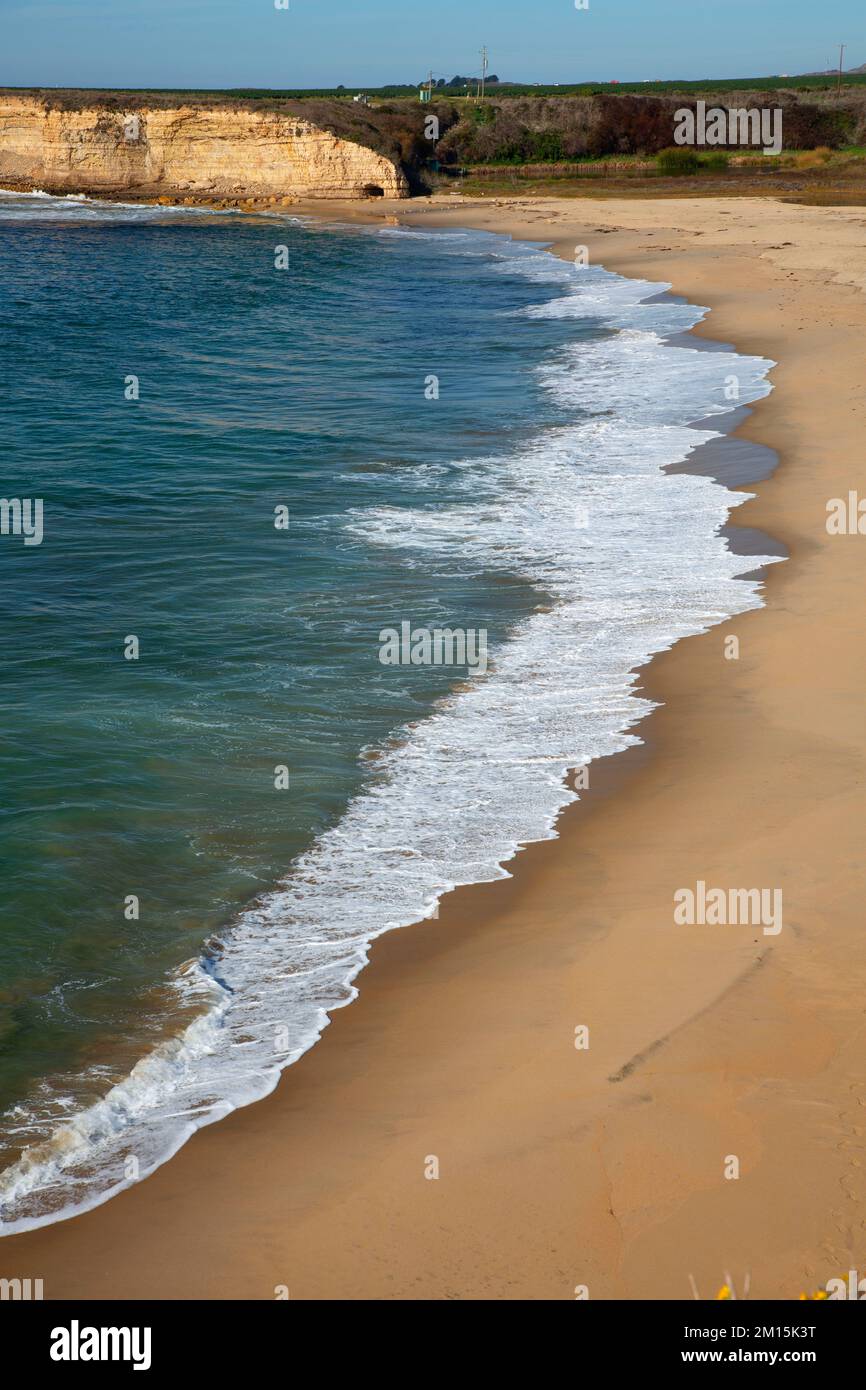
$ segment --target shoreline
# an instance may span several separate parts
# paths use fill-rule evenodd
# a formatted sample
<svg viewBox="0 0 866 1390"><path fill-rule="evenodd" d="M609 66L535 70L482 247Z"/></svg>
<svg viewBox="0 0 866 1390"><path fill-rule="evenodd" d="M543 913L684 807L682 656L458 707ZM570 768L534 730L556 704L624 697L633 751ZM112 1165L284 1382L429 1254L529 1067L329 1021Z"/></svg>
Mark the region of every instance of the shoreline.
<svg viewBox="0 0 866 1390"><path fill-rule="evenodd" d="M669 493L675 507L680 496L679 508L683 508L682 498L689 490L696 498L699 507L708 505L712 521L699 528L700 544L693 552L693 564L698 573L705 574L705 585L721 585L711 600L710 591L702 586L702 592L696 593L684 575L680 576L681 564L674 566L676 577L663 557L677 552L677 532L669 532L665 542L658 539L648 548L655 555L651 560L648 553L639 562L653 589L658 582L666 592L673 583L684 604L683 623L665 621L671 610L670 603L640 602L641 630L647 632L647 638L625 643L630 650L628 659L623 654L616 660L616 675L606 670L606 661L602 649L593 660L594 668L600 656L612 703L609 707L607 699L586 698L586 676L583 679L584 694L575 696L578 706L587 720L587 729L583 725L584 717L577 724L566 707L559 708L558 719L561 721L558 732L549 739L542 737L542 746L533 739L530 728L519 736L509 751L520 761L537 762L536 754L543 753L556 759L556 777L546 793L543 792L543 782L529 792L532 799L540 796L546 802L544 817L531 816L529 824L516 807L512 807L510 835L503 829L508 818L506 800L500 806L495 819L502 827L499 839L499 853L495 853L493 844L488 843L481 861L472 875L455 875L457 883L486 882L508 872L505 866L528 844L557 836L555 827L564 806L570 800L575 768L578 761L582 767L610 755L613 747L624 746L636 737L631 726L650 708L644 701L628 700L625 689L636 679L638 671L651 660L653 654L679 639L682 632L702 630L707 614L742 611L742 604L752 605L760 602L757 592L761 570L742 577L751 581L747 586L747 598L736 593L738 586L731 582L736 570L749 568L735 562L721 563L717 555L724 545L712 539L713 534L722 534L728 531L727 553L767 557L775 553L769 539L756 530L723 525L724 520L733 513L719 487L708 489L703 482L690 489L684 479L663 483L663 474L692 474L695 478L713 479L722 488L726 485L724 476L732 466L727 460L727 453L733 446L727 435L739 415L748 414L747 406L718 405L722 370L745 371L749 382L745 396L761 399L761 394L770 390L767 379L769 369L775 364L765 360L739 359L727 345L689 337L688 327L706 310L691 308L684 300L655 285L622 279L604 270L599 280L586 288L599 296L600 311L611 318L611 333L615 324L628 325L630 315L637 312L635 327L643 327L644 335L658 342L659 368L665 365L669 375L663 377L674 384L678 396L671 425L678 433L675 447L659 436L658 423L641 432L638 437L647 449L653 449L654 459L648 471L639 464L636 475L643 498L644 520L649 524L646 490L659 485L658 505L664 505L664 494ZM153 1047L137 1052L127 1043L122 1054L125 1062L120 1071L115 1063L114 1084L99 1099L92 1098L81 1107L67 1106L76 1131L96 1132L97 1151L87 1161L88 1176L79 1187L71 1174L57 1174L54 1184L46 1171L58 1144L63 1145L66 1126L60 1125L44 1154L37 1144L25 1155L24 1172L16 1172L14 1164L7 1175L22 1180L26 1189L28 1177L26 1159L39 1155L37 1188L44 1190L47 1178L49 1200L61 1201L64 1189L71 1195L69 1202L50 1214L43 1209L37 1216L30 1202L24 1201L22 1210L11 1194L6 1203L1 1203L3 1222L0 1226L2 1237L25 1232L90 1212L130 1185L118 1174L119 1160L125 1155L148 1151L150 1157L147 1169L140 1177L147 1177L172 1158L196 1129L208 1124L207 1111L186 1127L186 1134L171 1131L161 1144L156 1137L164 1134L164 1125L153 1115L147 1120L147 1106L140 1124L136 1120L136 1101L143 1089L150 1090L154 1101L160 1089L159 1078L154 1076L149 1087L146 1074L157 1070L151 1065L161 1048ZM460 243L477 236L476 253L479 248L490 248L495 256L507 263L516 256L516 266L527 264L532 268L532 281L539 272L543 284L554 287L553 307L565 307L566 301L559 297L564 290L566 294L574 279L571 265L551 259L548 252L532 245L527 263L521 254L524 245L503 237L490 237L483 234L460 233ZM358 986L356 979L364 967L360 964L353 964L342 979L342 989L333 989L330 1000L319 999L318 1017L309 1016L305 1036L298 1036L298 1045L279 1070L295 1063L304 1051L315 1045L327 1023L327 1015L348 1000L350 990L353 998ZM274 1088L281 1072L264 1059L260 1069L251 1064L245 1098L237 1100L237 1109L262 1099ZM571 495L568 480L563 477L559 495L554 498L551 521L555 525L564 519L567 534L564 553L557 552L559 565L569 569L574 538L569 529L570 509L565 497ZM222 1050L217 1032L212 1041L216 1050L215 1070L208 1084L199 1076L199 1090L206 1095L222 1094L219 1057L229 1060ZM746 482L767 466L763 457L758 462L754 445L739 459L739 482ZM117 1049L113 1034L91 1040L89 1054L102 1059L102 1066L107 1067ZM439 913L430 911L423 915L420 903L415 901L415 916L407 912L400 912L398 922L392 919L386 930L395 930L402 925L416 925ZM510 776L503 778L501 771L495 777L500 785L498 793L488 780L484 798L492 797L495 805L497 796L515 796L515 785ZM182 1020L172 1029L168 1019L161 1034L167 1044L189 1044ZM447 254L448 234L434 232L424 242L437 260ZM117 1144L107 1142L104 1146L98 1136L106 1106L113 1114L112 1128L117 1136ZM227 925L229 936L234 925L242 925L248 913L255 912L268 897L241 906ZM351 238L351 229L342 224L316 222L317 231L339 236L341 242ZM580 326L568 317L560 325L565 345L580 339ZM535 652L542 676L549 664L547 646L555 641L554 631ZM586 749L583 758L572 757L570 766L558 753L561 746ZM213 954L205 946L195 966L209 973ZM611 412L622 420L624 430L628 429L628 412L623 416L620 403L615 398L608 402ZM375 248L380 243L375 227L365 227L362 240ZM566 664L557 671L558 679L570 683L569 669L575 653L568 652ZM375 927L370 922L371 934L368 942L366 930L363 934L367 945L382 933L381 910ZM606 607L609 607L611 593L618 588L617 573L610 573ZM581 500L583 486L579 474L572 476L578 490L574 493L572 505ZM96 1175L111 1167L117 1180L110 1187L105 1179ZM219 1019L225 994L212 1005L211 1017ZM362 910L365 898L364 887L358 883L356 906ZM701 383L708 368L713 379L709 395ZM626 562L629 552L622 551L613 569L623 575L621 562ZM608 550L610 527L604 525L602 516L602 544ZM564 604L567 612L569 590L567 583L556 602ZM499 722L493 709L489 713L488 734ZM560 632L567 630L573 635L572 621L560 619ZM625 601L630 606L633 583L626 582ZM121 1115L130 1115L130 1127L121 1131ZM722 351L729 366L723 370L716 353ZM276 960L270 962L277 980L282 972ZM389 895L387 881L379 883L379 894ZM455 885L442 888L436 896L440 901ZM501 322L495 314L490 324L494 336L499 331L494 325ZM507 678L501 693L506 701L510 698ZM278 893L284 880L277 878L271 891ZM625 292L626 308L619 308L619 294ZM651 379L652 360L646 366L646 381ZM448 825L442 820L439 831L447 837ZM443 862L439 873L447 880L447 864ZM202 1019L197 1019L189 1025L194 1034ZM239 1051L232 1049L230 1055L238 1066ZM536 575L536 581L545 589L545 577ZM463 799L458 793L453 804L454 811ZM284 960L282 971L288 968L292 951ZM474 736L483 740L484 729L479 727ZM653 330L645 322L647 317L657 322ZM730 499L738 505L748 493ZM537 497L537 506L546 507L544 497ZM225 1097L226 1103L234 1098L231 1088ZM530 298L535 299L534 287L527 287ZM688 531L687 508L684 509L683 520ZM663 463L665 457L678 459L676 463ZM689 389L688 377L694 375L693 389ZM272 1000L268 1016L272 1014L277 1000ZM689 349L688 352L669 352L667 349ZM600 714L594 717L590 711L594 705ZM617 710L617 714L600 713L601 710ZM482 812L481 827L489 820ZM532 430L533 439L545 437ZM106 205L94 203L101 213ZM534 573L530 565L524 578ZM775 456L766 451L775 467ZM535 690L544 689L544 678ZM624 518L626 525L631 525L631 516ZM614 633L620 626L614 617ZM522 707L523 716L532 708ZM60 215L49 210L49 218ZM528 615L522 621L532 625ZM650 360L656 355L648 348ZM445 703L451 705L454 693ZM316 843L309 852L316 854ZM572 603L578 592L570 594ZM244 1012L251 1006L248 998ZM723 413L712 415L714 408ZM252 223L262 231L261 223ZM565 395L570 398L574 386ZM686 458L686 449L694 451ZM458 861L467 857L458 853ZM268 949L265 940L259 946ZM169 1104L169 1112L178 1106ZM537 545L530 543L530 553ZM222 972L216 967L217 979ZM662 410L665 419L670 412ZM52 1078L46 1078L46 1084L51 1084ZM444 243L439 244L439 238L444 237ZM612 496L610 504L617 506ZM27 1207L31 1208L28 1222ZM589 676L590 689L594 683ZM193 1049L199 1039L192 1041ZM457 695L456 704L462 703Z"/></svg>
<svg viewBox="0 0 866 1390"><path fill-rule="evenodd" d="M859 1005L847 995L835 1021L805 1040L789 1022L789 976L823 986L838 942L801 924L772 942L736 936L673 939L669 924L671 887L700 877L723 882L728 858L716 859L731 828L697 773L709 772L729 814L750 788L753 825L738 832L733 848L754 861L755 873L735 882L772 882L773 856L759 855L761 813L779 816L790 802L765 790L763 777L780 741L796 763L785 722L772 724L768 750L747 718L785 701L760 665L761 648L785 642L760 630L802 581L803 559L821 550L821 513L811 538L776 473L735 514L787 544L791 558L769 582L767 605L722 624L746 635L747 661L719 670L720 628L679 643L641 669L640 693L664 704L637 728L644 745L613 756L586 796L559 815L559 838L531 846L510 863L512 879L455 890L442 904L439 920L377 938L353 1008L336 1012L322 1042L286 1072L272 1096L196 1135L179 1155L140 1186L82 1217L0 1242L0 1273L23 1275L38 1263L48 1297L273 1297L273 1285L287 1283L296 1297L571 1297L576 1283L589 1283L592 1297L687 1297L690 1271L706 1297L730 1267L739 1287L744 1270L728 1246L751 1239L753 1291L757 1297L797 1297L793 1276L825 1282L838 1268L818 1269L820 1242L796 1253L797 1226L768 1211L790 1244L754 1250L762 1194L785 1185L781 1176L767 1183L767 1152L791 1134L777 1094L772 1125L751 1113L752 1089L767 1084L756 1059L770 1055L789 1084L809 1082L810 1040L828 1072L850 1040ZM767 315L744 341L733 259L733 289L713 295L720 254L654 248L640 231L607 232L597 260L620 273L664 281L712 309L696 333L777 359L773 390L734 433L774 446L784 423L778 380L790 372L791 345ZM580 232L584 216L612 218L611 204L559 208L555 200L515 200L532 218L481 202L486 226L548 241L529 227L543 205ZM842 1175L813 1161L808 1180L827 1189L827 1201L799 1201L801 1224L824 1217L824 1240L834 1240L835 1202L854 1201L855 1168L836 1153ZM725 1155L743 1146L743 1179L726 1185L708 1161L713 1133ZM441 1132L453 1173L450 1182L425 1183L421 1165ZM836 1096L846 1118L837 1147L856 1148L859 1096L843 1085ZM577 998L603 1036L586 1054L574 1053ZM438 218L467 226L465 206L414 211L400 202L401 221ZM857 381L850 352L845 373L823 388L817 415ZM753 295L780 293L758 258L745 253ZM678 1257L677 1234L689 1203L696 1210L700 1239ZM754 1008L776 1010L778 1028L754 1037ZM470 1247L459 1261L442 1233L469 1230ZM854 580L846 592L846 617L865 623ZM679 869L676 825L700 871ZM804 445L788 425L782 474ZM227 1202L217 1232L208 1228L208 1204ZM693 811L697 802L713 826L703 840ZM862 332L864 303L841 306ZM638 1140L651 1156L644 1174L630 1147ZM735 686L745 704L727 703L718 685ZM626 203L637 222L655 209ZM849 730L851 757L860 757L855 730ZM822 1155L823 1131L806 1136ZM573 257L572 237L553 247ZM665 981L649 998L643 980ZM848 931L845 951L864 951ZM442 1016L458 1029L443 1039ZM803 208L780 209L794 223ZM799 1019L812 1016L798 994ZM513 1205L513 1230L500 1214ZM834 823L824 848L840 837Z"/></svg>

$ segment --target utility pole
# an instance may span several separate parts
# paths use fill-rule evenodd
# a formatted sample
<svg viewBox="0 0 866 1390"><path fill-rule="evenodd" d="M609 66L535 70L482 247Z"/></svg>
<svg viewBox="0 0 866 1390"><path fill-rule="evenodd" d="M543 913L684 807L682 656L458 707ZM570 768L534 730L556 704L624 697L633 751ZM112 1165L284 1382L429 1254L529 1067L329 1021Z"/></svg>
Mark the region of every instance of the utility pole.
<svg viewBox="0 0 866 1390"><path fill-rule="evenodd" d="M488 50L485 45L481 50L482 66L482 71L480 97L483 101L485 95L486 79L488 68Z"/></svg>
<svg viewBox="0 0 866 1390"><path fill-rule="evenodd" d="M840 47L839 68L837 86L837 93L841 91L843 64L843 57L846 45L841 43Z"/></svg>

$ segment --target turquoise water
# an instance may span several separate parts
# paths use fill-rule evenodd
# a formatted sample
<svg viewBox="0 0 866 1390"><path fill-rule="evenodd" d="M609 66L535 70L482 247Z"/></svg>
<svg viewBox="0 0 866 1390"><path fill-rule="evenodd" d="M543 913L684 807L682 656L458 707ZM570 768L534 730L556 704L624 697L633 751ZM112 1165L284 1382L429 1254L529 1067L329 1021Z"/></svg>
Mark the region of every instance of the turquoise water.
<svg viewBox="0 0 866 1390"><path fill-rule="evenodd" d="M628 672L639 657L759 599L715 536L732 500L708 479L669 478L659 470L711 436L689 425L726 407L722 384L733 354L690 354L663 341L700 317L688 306L649 304L659 289L593 271L578 309L572 270L536 249L473 233L432 234L0 197L0 424L4 446L2 495L44 499L43 544L0 536L0 641L2 648L0 984L0 1156L9 1228L66 1214L124 1184L120 1161L137 1156L136 1177L171 1153L196 1125L260 1094L319 1033L329 1009L349 999L371 935L422 916L452 884L495 877L518 844L553 832L565 768L623 746L643 710ZM379 631L407 620L418 626L485 629L494 675L467 681L466 669L380 664ZM765 393L767 363L738 357L746 400ZM81 1150L69 1166L50 1151L59 1124L72 1121ZM158 1059L130 1091L126 1077L155 1048ZM587 527L577 514L593 498L599 525ZM276 246L288 246L289 271L275 269ZM141 644L138 661L123 658L130 634ZM275 788L275 768L286 766L289 789ZM124 396L130 374L138 378L139 399ZM273 524L279 507L288 507L288 530Z"/></svg>

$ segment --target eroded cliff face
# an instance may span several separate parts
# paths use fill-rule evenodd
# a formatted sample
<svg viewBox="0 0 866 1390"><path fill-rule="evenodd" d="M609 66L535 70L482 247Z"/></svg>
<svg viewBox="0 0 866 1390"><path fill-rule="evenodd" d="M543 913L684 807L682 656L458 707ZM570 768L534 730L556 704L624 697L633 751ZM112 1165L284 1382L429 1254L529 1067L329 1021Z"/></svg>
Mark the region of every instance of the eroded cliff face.
<svg viewBox="0 0 866 1390"><path fill-rule="evenodd" d="M338 136L291 112L257 109L250 104L204 104L148 105L92 102L68 108L49 99L0 93L0 184L41 188L49 192L119 193L255 198L351 198L380 193L393 197L409 196L408 184L399 162L359 143Z"/></svg>

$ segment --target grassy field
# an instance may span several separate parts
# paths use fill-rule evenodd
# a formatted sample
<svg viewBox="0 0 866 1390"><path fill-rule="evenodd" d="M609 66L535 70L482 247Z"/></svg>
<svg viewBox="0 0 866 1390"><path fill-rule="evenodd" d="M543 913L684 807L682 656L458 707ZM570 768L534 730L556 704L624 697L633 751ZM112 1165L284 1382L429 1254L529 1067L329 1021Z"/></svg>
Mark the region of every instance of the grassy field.
<svg viewBox="0 0 866 1390"><path fill-rule="evenodd" d="M554 96L584 96L615 92L638 95L666 95L682 93L697 97L703 93L712 94L741 91L766 91L789 90L804 92L834 90L838 83L838 76L765 76L731 79L663 80L630 83L613 81L572 84L533 84L499 83L487 88L490 97ZM373 99L389 100L404 98L417 92L421 84L408 86L393 86L378 88L335 88L311 90L238 90L229 95L248 98L306 97L351 98L360 90ZM466 88L435 87L435 95L452 99L466 95ZM842 86L866 86L866 74L842 74Z"/></svg>
<svg viewBox="0 0 866 1390"><path fill-rule="evenodd" d="M500 83L487 87L490 97L583 96L618 93L640 95L667 95L681 93L695 97L741 91L763 91L830 92L837 87L838 77L834 75L762 76L739 78L664 80L637 82L596 81L573 84L534 84ZM418 96L419 83L370 88L343 86L313 89L132 89L116 89L131 94L140 94L145 91L164 96L222 97L245 100L318 99L352 99L361 90L373 100L395 100ZM450 99L466 97L466 88L445 86L434 88L434 96ZM866 73L842 74L842 88L866 87Z"/></svg>

